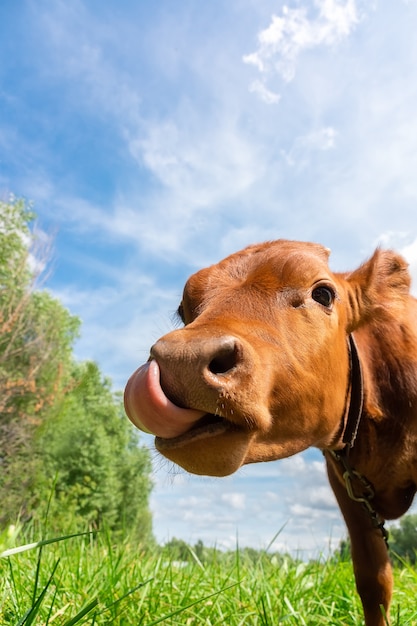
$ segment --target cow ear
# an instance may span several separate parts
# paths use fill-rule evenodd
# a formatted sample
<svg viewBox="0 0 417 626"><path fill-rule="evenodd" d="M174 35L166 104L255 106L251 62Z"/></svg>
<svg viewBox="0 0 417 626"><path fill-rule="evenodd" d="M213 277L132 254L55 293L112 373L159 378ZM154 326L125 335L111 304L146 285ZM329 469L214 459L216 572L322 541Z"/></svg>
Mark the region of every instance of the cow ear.
<svg viewBox="0 0 417 626"><path fill-rule="evenodd" d="M393 251L377 249L372 257L355 271L345 277L347 281L349 306L348 317L348 333L372 319L388 317L398 314L403 307L410 290L411 280L407 263L403 257Z"/></svg>

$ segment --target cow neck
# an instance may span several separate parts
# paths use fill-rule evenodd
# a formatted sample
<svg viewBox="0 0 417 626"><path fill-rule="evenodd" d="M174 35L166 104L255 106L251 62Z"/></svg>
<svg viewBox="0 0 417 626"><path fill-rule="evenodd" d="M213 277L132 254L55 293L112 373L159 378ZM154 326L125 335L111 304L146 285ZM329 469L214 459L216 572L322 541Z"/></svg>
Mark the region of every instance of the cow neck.
<svg viewBox="0 0 417 626"><path fill-rule="evenodd" d="M350 395L349 406L343 435L344 451L347 452L353 447L357 436L359 425L361 420L364 400L363 377L362 369L355 341L351 333L348 337L350 368Z"/></svg>
<svg viewBox="0 0 417 626"><path fill-rule="evenodd" d="M385 527L384 519L379 515L372 502L375 496L375 491L373 485L366 477L350 465L349 452L353 448L357 435L362 415L364 399L363 377L362 370L355 341L352 335L348 336L350 368L350 396L348 412L342 439L344 446L340 451L330 450L325 451L342 467L342 475L349 498L362 505L369 516L373 527L379 530L386 545L388 548L388 532Z"/></svg>

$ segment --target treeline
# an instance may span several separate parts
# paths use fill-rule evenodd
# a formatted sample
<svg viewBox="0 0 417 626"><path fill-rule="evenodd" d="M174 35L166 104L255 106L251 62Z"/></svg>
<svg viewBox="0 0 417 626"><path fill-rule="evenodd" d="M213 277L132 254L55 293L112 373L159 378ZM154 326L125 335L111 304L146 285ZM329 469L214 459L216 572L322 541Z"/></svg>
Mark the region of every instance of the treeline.
<svg viewBox="0 0 417 626"><path fill-rule="evenodd" d="M278 568L285 563L290 563L295 564L301 562L301 559L293 557L289 553L271 552L266 550L253 548L248 546L242 547L236 546L236 548L227 550L222 550L216 547L205 546L202 540L198 540L194 545L189 544L183 540L174 537L158 549L164 556L168 555L171 562L177 562L181 564L196 561L202 564L211 564L215 562L225 564L241 559L246 563L259 564L265 561L274 563Z"/></svg>
<svg viewBox="0 0 417 626"><path fill-rule="evenodd" d="M247 562L260 563L264 560L271 561L278 567L289 563L298 564L302 558L294 557L287 553L258 550L251 547L238 547L234 550L222 551L215 547L206 547L200 539L192 546L183 540L174 537L163 546L164 554L168 553L171 560L183 563L196 560L203 564L215 562L225 562L242 557ZM395 565L400 567L409 564L415 566L417 562L417 514L409 514L402 517L399 522L392 526L389 531L390 556ZM351 561L350 548L350 539L343 539L332 555L332 559L336 562ZM318 554L317 558L321 561L322 555Z"/></svg>
<svg viewBox="0 0 417 626"><path fill-rule="evenodd" d="M113 392L110 381L103 377L97 365L91 362L78 363L73 356L73 346L80 329L80 321L46 290L41 288L38 283L48 255L41 237L31 230L34 215L23 201L13 199L8 202L0 202L0 529L19 520L21 524L48 518L48 528L56 532L96 529L104 525L113 532L130 531L140 542L151 539L151 519L149 504L151 463L148 450L140 445L137 432L125 417L121 395Z"/></svg>

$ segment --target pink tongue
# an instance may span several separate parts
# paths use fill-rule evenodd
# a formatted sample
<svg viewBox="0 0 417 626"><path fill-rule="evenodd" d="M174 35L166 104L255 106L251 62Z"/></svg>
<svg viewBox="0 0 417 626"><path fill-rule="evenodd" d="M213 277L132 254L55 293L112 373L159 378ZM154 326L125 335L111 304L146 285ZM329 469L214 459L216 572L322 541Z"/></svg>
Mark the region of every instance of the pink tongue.
<svg viewBox="0 0 417 626"><path fill-rule="evenodd" d="M197 410L180 408L169 400L164 393L160 384L160 371L157 361L153 360L141 366L130 378L126 386L124 396L125 409L129 418L139 429L163 438L172 438L183 434L188 431L195 422L202 417L205 413Z"/></svg>

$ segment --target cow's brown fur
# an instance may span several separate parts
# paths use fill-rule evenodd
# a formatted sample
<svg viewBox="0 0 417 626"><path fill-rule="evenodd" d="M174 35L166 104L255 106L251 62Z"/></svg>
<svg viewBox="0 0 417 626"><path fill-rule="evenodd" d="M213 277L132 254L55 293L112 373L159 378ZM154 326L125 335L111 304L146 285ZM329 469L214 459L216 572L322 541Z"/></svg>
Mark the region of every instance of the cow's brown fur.
<svg viewBox="0 0 417 626"><path fill-rule="evenodd" d="M406 512L412 501L417 486L417 302L410 294L410 278L405 260L394 252L377 250L372 258L352 273L332 273L327 264L328 250L315 244L282 240L249 247L192 276L186 284L180 311L185 326L162 337L152 348L151 357L158 362L163 392L178 406L193 408L216 417L201 419L184 434L171 438L156 438L156 445L162 454L194 474L228 475L244 464L279 459L314 446L325 452L329 479L349 530L357 588L362 600L367 626L384 626L381 604L388 614L392 590L392 576L387 549L381 534L362 507L348 497L340 465L327 451L341 449L349 398L350 373L347 336L352 332L356 342L364 377L364 407L356 442L350 453L350 463L371 482L375 490L374 508L383 519L396 518ZM317 298L317 287L323 287L333 294L330 304Z"/></svg>

